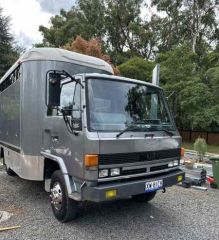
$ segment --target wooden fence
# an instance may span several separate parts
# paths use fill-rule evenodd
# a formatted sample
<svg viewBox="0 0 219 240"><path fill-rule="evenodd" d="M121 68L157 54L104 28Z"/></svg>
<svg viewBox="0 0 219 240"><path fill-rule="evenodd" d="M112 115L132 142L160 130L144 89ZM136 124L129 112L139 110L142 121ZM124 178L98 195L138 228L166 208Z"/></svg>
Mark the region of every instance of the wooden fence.
<svg viewBox="0 0 219 240"><path fill-rule="evenodd" d="M183 141L188 142L193 142L199 137L201 137L205 139L207 143L207 144L218 145L219 145L219 132L209 132L193 131L180 131L180 133L182 137Z"/></svg>

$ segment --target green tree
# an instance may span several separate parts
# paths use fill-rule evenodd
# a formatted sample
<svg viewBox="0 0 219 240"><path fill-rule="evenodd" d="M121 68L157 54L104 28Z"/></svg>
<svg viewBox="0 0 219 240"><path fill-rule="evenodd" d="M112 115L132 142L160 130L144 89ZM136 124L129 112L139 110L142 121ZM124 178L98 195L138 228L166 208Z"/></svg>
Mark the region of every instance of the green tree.
<svg viewBox="0 0 219 240"><path fill-rule="evenodd" d="M39 31L42 33L43 37L43 42L41 45L45 46L58 47L62 46L68 42L72 38L77 36L78 32L80 32L82 36L83 35L83 31L77 11L77 9L73 7L70 11L66 11L62 9L60 12L60 15L57 15L51 18L51 27L48 28L44 26L39 26Z"/></svg>
<svg viewBox="0 0 219 240"><path fill-rule="evenodd" d="M210 130L214 126L218 124L219 113L218 111L219 107L218 96L216 87L218 83L216 69L212 68L205 72L200 66L199 56L195 53L193 53L189 45L184 45L158 55L157 60L160 63L161 67L160 81L166 92L170 95L175 92L178 100L177 111L176 115L179 128L195 130ZM215 59L214 57L214 62L218 62Z"/></svg>
<svg viewBox="0 0 219 240"><path fill-rule="evenodd" d="M159 19L160 33L160 37L161 43L159 47L161 51L165 50L169 50L174 47L187 41L191 45L192 52L197 53L201 55L203 54L203 50L206 51L206 47L211 45L213 42L218 42L218 24L216 19L216 15L219 4L218 1L214 0L204 1L206 0L165 0L161 1L157 0L152 0L152 5L157 7L158 12L163 12L167 16Z"/></svg>
<svg viewBox="0 0 219 240"><path fill-rule="evenodd" d="M200 66L204 72L211 68L218 67L219 67L219 50L215 49L217 50L211 51L210 51L200 59Z"/></svg>
<svg viewBox="0 0 219 240"><path fill-rule="evenodd" d="M171 90L176 88L176 86L179 86L179 90L191 77L196 77L198 73L199 67L198 62L198 58L197 54L191 52L190 46L188 44L184 44L184 45L177 47L176 47L172 50L162 53L158 54L156 61L158 63L160 63L161 67L161 71L160 75L161 83L162 85L167 87Z"/></svg>
<svg viewBox="0 0 219 240"><path fill-rule="evenodd" d="M154 14L149 21L142 20L141 11L142 7L150 9L146 0L125 0L121 1L115 0L78 0L74 5L70 11L61 10L60 14L51 18L51 25L49 28L42 26L39 28L44 37L42 45L59 47L64 45L79 35L88 40L95 38L100 38L103 42L103 48L111 56L113 63L120 64L132 57L136 56L140 56L146 59L153 59L157 48L161 52L168 51L176 47L186 43L190 45L192 52L202 56L211 48L212 44L217 45L219 38L219 29L216 19L216 15L218 4L216 0L211 0L207 1L203 0L152 0L151 4L157 8L159 14Z"/></svg>
<svg viewBox="0 0 219 240"><path fill-rule="evenodd" d="M88 40L99 37L101 38L105 35L104 22L104 16L105 6L101 0L78 0L77 4L74 5L70 11L66 11L63 9L61 9L60 14L55 16L51 18L51 27L45 27L41 25L38 30L43 34L43 45L46 46L60 47L70 42L74 38L79 35L85 39Z"/></svg>
<svg viewBox="0 0 219 240"><path fill-rule="evenodd" d="M155 63L150 61L147 61L142 58L138 57L135 57L122 64L118 66L121 75L127 77L145 81L151 82L152 75L152 71L155 65Z"/></svg>
<svg viewBox="0 0 219 240"><path fill-rule="evenodd" d="M184 17L182 14L181 9L183 4L183 0L162 0L164 1L156 0L152 0L151 4L156 7L159 14L154 16L152 19L155 23L157 27L156 26L156 30L158 33L159 40L158 42L158 46L157 46L161 52L167 51L180 44L184 41L185 37L184 21L185 21ZM161 18L160 13L165 16Z"/></svg>
<svg viewBox="0 0 219 240"><path fill-rule="evenodd" d="M205 79L209 85L211 90L211 92L215 100L215 103L219 104L219 66L213 68L211 68L207 70L205 75Z"/></svg>
<svg viewBox="0 0 219 240"><path fill-rule="evenodd" d="M60 14L51 18L51 26L49 27L40 26L39 30L42 32L44 38L43 43L44 46L48 46L59 47L69 43L79 35L86 40L90 40L94 38L98 38L102 40L103 44L102 47L105 52L109 54L114 64L120 64L132 57L136 56L140 56L146 59L151 59L153 56L153 48L156 44L154 32L155 24L150 25L150 23L142 20L140 16L141 12L141 7L144 0L126 0L122 1L114 0L78 0L77 2L70 11L61 10ZM42 44L38 44L35 46L42 46Z"/></svg>
<svg viewBox="0 0 219 240"><path fill-rule="evenodd" d="M103 0L78 0L79 14L79 18L82 24L84 31L85 32L87 36L85 36L88 41L92 38L101 38L101 39L105 36L106 32L105 25L105 10L106 8Z"/></svg>
<svg viewBox="0 0 219 240"><path fill-rule="evenodd" d="M213 96L208 86L199 80L194 81L192 78L191 81L189 81L185 84L183 89L180 92L180 113L181 125L186 128L193 130L211 130L211 126L217 121L215 117L214 101Z"/></svg>
<svg viewBox="0 0 219 240"><path fill-rule="evenodd" d="M105 22L105 26L107 31L107 44L110 54L112 58L115 63L120 64L122 60L118 59L123 55L124 52L128 52L132 57L136 55L136 51L138 51L135 44L137 33L141 25L140 11L142 0L126 0L122 1L114 0L105 0L106 4Z"/></svg>
<svg viewBox="0 0 219 240"><path fill-rule="evenodd" d="M13 40L13 38L11 35L9 31L9 21L10 21L9 17L7 17L3 16L2 12L2 8L0 8L0 77L2 77L6 71L10 68L13 63L15 62L19 55L18 50L15 46L14 48Z"/></svg>
<svg viewBox="0 0 219 240"><path fill-rule="evenodd" d="M209 44L213 41L215 40L215 36L217 31L218 31L218 24L216 20L216 11L219 5L218 1L216 0L184 0L184 8L182 11L184 16L186 20L186 28L188 32L188 39L190 39L192 47L192 51L201 53L202 50L203 52L203 45L205 41Z"/></svg>

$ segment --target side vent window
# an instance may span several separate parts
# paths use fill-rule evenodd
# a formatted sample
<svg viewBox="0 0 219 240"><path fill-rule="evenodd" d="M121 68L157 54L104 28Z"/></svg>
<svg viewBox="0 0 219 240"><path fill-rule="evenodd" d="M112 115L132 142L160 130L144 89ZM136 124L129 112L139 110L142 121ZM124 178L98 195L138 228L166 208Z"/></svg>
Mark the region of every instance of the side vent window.
<svg viewBox="0 0 219 240"><path fill-rule="evenodd" d="M15 82L20 80L21 73L20 64L1 84L0 87L0 92L2 92L14 83L15 83Z"/></svg>

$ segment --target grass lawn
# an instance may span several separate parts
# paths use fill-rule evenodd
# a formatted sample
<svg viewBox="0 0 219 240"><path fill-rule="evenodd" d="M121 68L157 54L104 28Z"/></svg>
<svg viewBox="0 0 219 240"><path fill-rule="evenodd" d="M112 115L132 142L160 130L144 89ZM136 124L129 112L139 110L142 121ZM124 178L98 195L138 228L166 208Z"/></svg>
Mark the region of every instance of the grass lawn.
<svg viewBox="0 0 219 240"><path fill-rule="evenodd" d="M207 152L212 153L214 153L219 154L219 145L207 145ZM182 144L182 148L183 147L186 149L194 150L194 143L183 142Z"/></svg>

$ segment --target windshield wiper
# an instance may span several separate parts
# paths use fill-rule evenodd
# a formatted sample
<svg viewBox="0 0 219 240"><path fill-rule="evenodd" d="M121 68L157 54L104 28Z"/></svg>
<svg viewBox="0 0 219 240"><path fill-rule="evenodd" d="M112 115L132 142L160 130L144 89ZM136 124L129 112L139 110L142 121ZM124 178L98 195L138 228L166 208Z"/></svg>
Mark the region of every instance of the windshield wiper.
<svg viewBox="0 0 219 240"><path fill-rule="evenodd" d="M162 131L166 133L170 136L171 136L171 137L175 134L170 131L163 128L161 129L156 130L158 131ZM151 119L153 120L148 119L150 120L146 120L141 123L145 123L145 125L147 121L158 121L159 124L160 120L159 119L155 120ZM153 130L153 125L151 127ZM149 123L148 126L150 125Z"/></svg>
<svg viewBox="0 0 219 240"><path fill-rule="evenodd" d="M141 128L133 124L132 124L128 126L123 130L116 135L116 138L118 138L124 133L128 131L131 131L140 129Z"/></svg>

